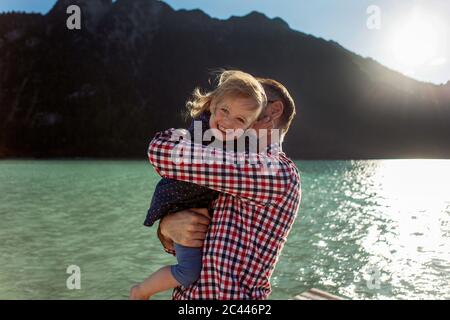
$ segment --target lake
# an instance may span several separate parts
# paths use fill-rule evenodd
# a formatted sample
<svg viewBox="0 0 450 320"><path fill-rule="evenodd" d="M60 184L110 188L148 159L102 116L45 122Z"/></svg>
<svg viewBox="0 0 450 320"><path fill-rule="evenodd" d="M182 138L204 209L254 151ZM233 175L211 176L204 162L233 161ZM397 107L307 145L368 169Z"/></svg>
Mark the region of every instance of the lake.
<svg viewBox="0 0 450 320"><path fill-rule="evenodd" d="M312 287L354 299L450 299L450 160L374 160L370 161L297 161L302 180L303 196L299 212L272 278L273 292L270 299L288 299ZM84 160L62 161L6 160L0 163L0 299L127 299L130 286L163 265L175 263L175 258L163 252L156 235L156 228L147 228L142 225L153 190L159 178L146 161L90 161ZM79 266L81 273L81 289L69 290L66 286L69 265ZM171 299L170 291L156 295L154 299Z"/></svg>

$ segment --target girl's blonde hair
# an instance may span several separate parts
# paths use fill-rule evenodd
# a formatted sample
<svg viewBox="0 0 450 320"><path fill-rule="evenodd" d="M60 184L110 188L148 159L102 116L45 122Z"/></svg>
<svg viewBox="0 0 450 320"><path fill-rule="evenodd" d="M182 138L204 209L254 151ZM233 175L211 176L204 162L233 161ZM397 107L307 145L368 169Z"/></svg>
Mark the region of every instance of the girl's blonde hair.
<svg viewBox="0 0 450 320"><path fill-rule="evenodd" d="M227 95L230 95L234 97L243 97L252 99L255 103L255 108L264 108L267 103L267 98L263 86L250 74L237 70L227 70L221 72L218 76L218 85L213 91L202 93L199 88L195 89L192 95L192 99L187 102L186 106L191 116L195 119L202 113L209 109L213 99L219 101Z"/></svg>

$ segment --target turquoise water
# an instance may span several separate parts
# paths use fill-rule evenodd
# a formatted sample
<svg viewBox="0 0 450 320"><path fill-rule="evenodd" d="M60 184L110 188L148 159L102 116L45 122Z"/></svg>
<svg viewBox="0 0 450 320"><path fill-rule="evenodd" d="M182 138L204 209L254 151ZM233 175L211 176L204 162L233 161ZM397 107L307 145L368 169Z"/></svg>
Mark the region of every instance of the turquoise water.
<svg viewBox="0 0 450 320"><path fill-rule="evenodd" d="M380 160L376 161L298 161L303 187L303 198L298 217L272 277L273 293L271 299L288 299L312 286L354 299L450 299L450 161L430 160ZM174 258L162 251L153 229L141 225L154 187L159 178L145 161L11 161L0 161L0 299L127 299L129 286L164 265L174 263ZM78 265L81 271L81 290L69 290L66 286L68 265ZM170 299L170 292L157 294L156 299Z"/></svg>

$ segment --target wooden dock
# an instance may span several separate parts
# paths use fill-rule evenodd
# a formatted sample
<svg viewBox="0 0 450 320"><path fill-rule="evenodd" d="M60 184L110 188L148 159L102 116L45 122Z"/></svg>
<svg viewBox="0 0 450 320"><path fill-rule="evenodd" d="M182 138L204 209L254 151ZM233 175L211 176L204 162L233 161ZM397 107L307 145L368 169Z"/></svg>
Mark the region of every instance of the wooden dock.
<svg viewBox="0 0 450 320"><path fill-rule="evenodd" d="M314 288L293 297L293 300L345 300L344 298L334 295L318 289Z"/></svg>

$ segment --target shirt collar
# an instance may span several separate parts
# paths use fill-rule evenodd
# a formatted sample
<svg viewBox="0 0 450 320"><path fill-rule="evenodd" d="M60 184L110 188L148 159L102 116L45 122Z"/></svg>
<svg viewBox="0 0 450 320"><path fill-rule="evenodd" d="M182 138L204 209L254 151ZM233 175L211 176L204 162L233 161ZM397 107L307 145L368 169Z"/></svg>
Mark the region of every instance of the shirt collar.
<svg viewBox="0 0 450 320"><path fill-rule="evenodd" d="M279 142L275 142L277 143L272 143L269 145L268 145L266 149L267 153L272 154L277 154L283 152L282 149L282 144Z"/></svg>

